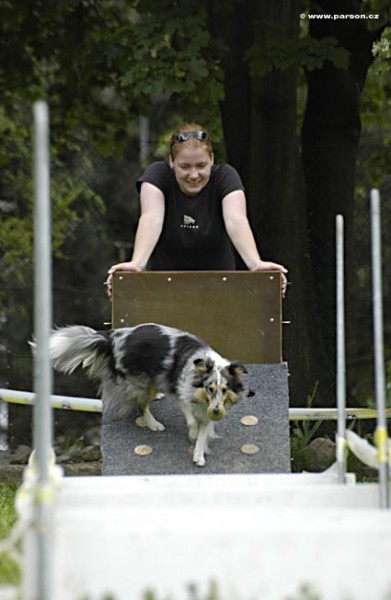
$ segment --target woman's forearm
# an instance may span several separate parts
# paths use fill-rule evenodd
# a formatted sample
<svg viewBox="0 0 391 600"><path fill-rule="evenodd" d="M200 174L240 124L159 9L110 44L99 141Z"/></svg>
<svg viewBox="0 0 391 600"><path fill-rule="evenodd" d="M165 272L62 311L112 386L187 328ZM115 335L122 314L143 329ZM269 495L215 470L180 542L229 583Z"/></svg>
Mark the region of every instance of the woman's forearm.
<svg viewBox="0 0 391 600"><path fill-rule="evenodd" d="M261 260L247 217L241 216L226 224L227 232L235 248L248 268L250 270L255 269Z"/></svg>
<svg viewBox="0 0 391 600"><path fill-rule="evenodd" d="M139 220L138 226L135 238L134 249L131 261L141 269L144 269L158 241L161 234L163 224L161 220L152 215L142 215Z"/></svg>

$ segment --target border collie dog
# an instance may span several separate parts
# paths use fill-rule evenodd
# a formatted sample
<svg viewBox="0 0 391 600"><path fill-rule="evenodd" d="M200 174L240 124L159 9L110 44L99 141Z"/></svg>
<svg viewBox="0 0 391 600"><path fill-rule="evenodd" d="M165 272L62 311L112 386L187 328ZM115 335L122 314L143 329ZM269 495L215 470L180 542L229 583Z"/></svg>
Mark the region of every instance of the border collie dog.
<svg viewBox="0 0 391 600"><path fill-rule="evenodd" d="M141 411L145 425L154 431L164 431L164 426L154 418L150 410L150 403L158 393L173 395L184 415L189 429L189 438L195 445L193 460L199 467L205 465L205 455L208 451L208 440L214 435L212 422L222 419L229 407L248 396L254 395L253 391L246 387L242 381L242 374L247 372L241 363L226 360L199 338L187 332L166 326L151 323L126 328L98 331L85 326L67 326L53 331L50 340L50 356L55 369L62 372L71 373L80 366L85 369L89 377L99 382L104 413L112 418L123 418L138 406Z"/></svg>

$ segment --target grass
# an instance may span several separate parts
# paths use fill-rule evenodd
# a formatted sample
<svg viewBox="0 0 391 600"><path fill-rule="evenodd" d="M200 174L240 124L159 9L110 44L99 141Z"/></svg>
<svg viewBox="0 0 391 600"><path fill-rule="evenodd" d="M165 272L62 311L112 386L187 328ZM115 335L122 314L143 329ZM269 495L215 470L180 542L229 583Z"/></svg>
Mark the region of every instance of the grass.
<svg viewBox="0 0 391 600"><path fill-rule="evenodd" d="M0 482L0 541L7 537L16 520L16 516L14 507L15 495L18 488L19 484L15 482ZM17 585L20 580L20 572L18 564L12 559L5 554L0 554L0 585L8 584L9 585Z"/></svg>

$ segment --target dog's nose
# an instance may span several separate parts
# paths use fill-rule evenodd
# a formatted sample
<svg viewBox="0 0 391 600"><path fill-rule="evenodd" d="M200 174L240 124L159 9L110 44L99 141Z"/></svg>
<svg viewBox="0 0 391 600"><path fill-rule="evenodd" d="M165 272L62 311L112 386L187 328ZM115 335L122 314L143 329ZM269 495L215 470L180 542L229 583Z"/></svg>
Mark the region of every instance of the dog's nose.
<svg viewBox="0 0 391 600"><path fill-rule="evenodd" d="M220 411L219 407L215 407L213 410L213 413L217 415L221 412Z"/></svg>

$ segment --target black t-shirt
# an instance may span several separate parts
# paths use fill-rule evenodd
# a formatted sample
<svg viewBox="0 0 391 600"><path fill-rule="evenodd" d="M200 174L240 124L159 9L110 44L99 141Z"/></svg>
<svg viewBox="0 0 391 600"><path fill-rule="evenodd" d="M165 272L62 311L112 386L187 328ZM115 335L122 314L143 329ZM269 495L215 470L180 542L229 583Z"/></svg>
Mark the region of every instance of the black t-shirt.
<svg viewBox="0 0 391 600"><path fill-rule="evenodd" d="M160 161L151 164L136 183L139 191L143 182L151 183L163 192L165 200L165 215L162 233L147 265L147 270L235 270L234 252L225 228L222 211L222 200L228 194L236 190L245 190L236 169L225 163L212 166L211 175L207 184L197 196L187 196L180 190L173 171L166 162Z"/></svg>

